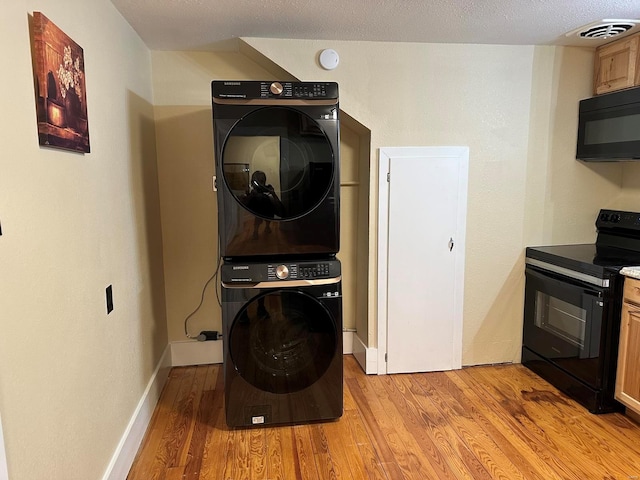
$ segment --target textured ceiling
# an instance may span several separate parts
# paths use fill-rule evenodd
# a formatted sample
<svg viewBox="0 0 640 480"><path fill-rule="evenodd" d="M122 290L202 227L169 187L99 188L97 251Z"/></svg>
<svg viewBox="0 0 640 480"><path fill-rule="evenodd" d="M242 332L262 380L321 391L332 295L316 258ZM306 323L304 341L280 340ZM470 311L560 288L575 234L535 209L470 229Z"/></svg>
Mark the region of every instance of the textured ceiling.
<svg viewBox="0 0 640 480"><path fill-rule="evenodd" d="M300 0L111 0L115 6L138 33L151 50L205 50L221 48L231 39L239 37L254 37L403 42L594 46L611 40L568 39L564 34L584 25L604 19L638 19L640 15L640 0L326 0L322 1Z"/></svg>

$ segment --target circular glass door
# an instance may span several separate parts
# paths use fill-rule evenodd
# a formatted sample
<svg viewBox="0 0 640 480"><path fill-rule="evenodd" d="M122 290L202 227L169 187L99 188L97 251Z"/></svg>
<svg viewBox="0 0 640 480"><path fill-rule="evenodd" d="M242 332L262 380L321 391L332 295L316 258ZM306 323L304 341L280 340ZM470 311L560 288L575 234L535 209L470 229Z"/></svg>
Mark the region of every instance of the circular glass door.
<svg viewBox="0 0 640 480"><path fill-rule="evenodd" d="M317 123L309 116L299 111L283 107L265 107L249 114L238 121L229 134L223 147L222 158L224 181L238 202L254 214L265 219L292 219L302 216L315 208L327 194L334 175L334 152L327 137Z"/></svg>
<svg viewBox="0 0 640 480"><path fill-rule="evenodd" d="M336 326L328 311L314 298L304 293L297 291L280 290L256 297L243 308L235 318L229 334L229 346L231 358L238 373L248 382L261 390L276 393L292 393L303 389L313 384L324 374L331 363L336 352L336 343L337 335Z"/></svg>

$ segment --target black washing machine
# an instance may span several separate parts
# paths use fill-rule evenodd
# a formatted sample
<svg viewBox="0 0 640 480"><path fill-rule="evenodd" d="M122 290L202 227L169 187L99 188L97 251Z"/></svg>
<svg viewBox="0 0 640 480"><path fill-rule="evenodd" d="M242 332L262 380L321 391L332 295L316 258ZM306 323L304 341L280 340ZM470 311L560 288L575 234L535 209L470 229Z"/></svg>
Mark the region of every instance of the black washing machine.
<svg viewBox="0 0 640 480"><path fill-rule="evenodd" d="M276 256L302 257L335 255L339 250L339 120L338 85L334 82L212 81L212 92L215 159L221 256L229 261L237 258L272 259Z"/></svg>
<svg viewBox="0 0 640 480"><path fill-rule="evenodd" d="M231 427L244 427L274 424L292 424L340 418L343 412L343 370L341 268L337 260L279 263L224 263L221 268L223 320L225 409L227 424Z"/></svg>

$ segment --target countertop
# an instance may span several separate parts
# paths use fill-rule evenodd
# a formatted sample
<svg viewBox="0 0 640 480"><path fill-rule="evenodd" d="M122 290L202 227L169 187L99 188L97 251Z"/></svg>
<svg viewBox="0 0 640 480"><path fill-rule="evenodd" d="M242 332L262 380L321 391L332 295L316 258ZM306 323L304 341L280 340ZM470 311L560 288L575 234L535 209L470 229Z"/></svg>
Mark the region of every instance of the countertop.
<svg viewBox="0 0 640 480"><path fill-rule="evenodd" d="M625 276L634 278L639 279L640 279L640 266L631 266L629 267L625 267L620 270L620 273Z"/></svg>

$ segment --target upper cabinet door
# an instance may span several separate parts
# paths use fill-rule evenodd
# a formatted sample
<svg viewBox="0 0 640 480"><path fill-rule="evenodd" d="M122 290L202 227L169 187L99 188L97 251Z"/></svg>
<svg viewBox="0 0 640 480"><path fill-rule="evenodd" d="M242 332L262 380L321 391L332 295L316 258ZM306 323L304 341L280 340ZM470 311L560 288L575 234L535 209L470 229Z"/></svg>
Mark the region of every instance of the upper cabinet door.
<svg viewBox="0 0 640 480"><path fill-rule="evenodd" d="M621 89L633 87L640 84L640 35L636 34L602 46L596 49L594 80L594 94L598 95Z"/></svg>

